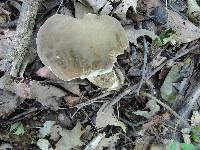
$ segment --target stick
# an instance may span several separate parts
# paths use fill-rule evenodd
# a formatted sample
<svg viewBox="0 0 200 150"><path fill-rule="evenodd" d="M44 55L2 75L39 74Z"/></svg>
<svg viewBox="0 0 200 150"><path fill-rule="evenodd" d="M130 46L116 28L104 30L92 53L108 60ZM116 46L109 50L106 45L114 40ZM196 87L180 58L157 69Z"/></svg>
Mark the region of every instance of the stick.
<svg viewBox="0 0 200 150"><path fill-rule="evenodd" d="M144 50L143 54L144 52L143 57L143 64L142 71L142 75L137 91L137 95L139 95L140 90L144 82L144 80L146 76L146 72L147 62L147 58L148 48L147 44L146 39L147 38L143 37L143 44Z"/></svg>
<svg viewBox="0 0 200 150"><path fill-rule="evenodd" d="M133 87L129 87L126 89L121 93L117 96L112 99L114 100L112 100L104 107L103 111L107 110L108 109L118 102L124 97L134 91L136 88L134 85Z"/></svg>
<svg viewBox="0 0 200 150"><path fill-rule="evenodd" d="M183 118L172 109L166 104L161 101L155 97L145 92L141 92L141 95L145 96L149 98L150 98L155 101L159 104L161 105L169 111L177 118L185 125L190 128L190 126L186 120L183 119L185 118Z"/></svg>
<svg viewBox="0 0 200 150"><path fill-rule="evenodd" d="M92 98L92 99L85 102L79 104L75 106L79 111L82 107L89 105L93 103L98 102L98 100L103 98L111 94L113 92L109 91L105 93L94 98Z"/></svg>
<svg viewBox="0 0 200 150"><path fill-rule="evenodd" d="M197 45L190 47L192 48L189 48L186 50L183 49L185 48L186 49L186 46L188 45L183 46L180 50L184 51L178 54L176 54L176 56L168 60L163 62L161 65L156 68L147 76L145 80L148 80L160 70L167 64L171 62L172 61L174 61L179 58L186 55L187 54L193 50L194 50L200 47L199 44L195 44Z"/></svg>
<svg viewBox="0 0 200 150"><path fill-rule="evenodd" d="M39 1L41 0L24 0L22 6L18 23L19 23L16 30L16 37L14 38L12 52L11 57L13 57L12 67L11 70L10 75L17 77L19 73L22 62L26 53L27 53L27 49L32 33L35 22L35 20L37 13L39 5Z"/></svg>

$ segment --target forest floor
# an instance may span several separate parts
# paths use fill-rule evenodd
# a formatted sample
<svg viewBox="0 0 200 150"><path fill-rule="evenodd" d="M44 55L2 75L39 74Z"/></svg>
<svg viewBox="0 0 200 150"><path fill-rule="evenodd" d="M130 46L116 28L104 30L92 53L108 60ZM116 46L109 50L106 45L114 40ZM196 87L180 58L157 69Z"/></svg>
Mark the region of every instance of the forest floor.
<svg viewBox="0 0 200 150"><path fill-rule="evenodd" d="M200 0L171 0L167 1L161 0L1 0L0 5L0 150L68 150L72 149L95 150L133 150L198 150L200 141L200 34ZM69 81L64 81L55 76L42 62L37 53L37 47L36 40L38 31L47 19L53 15L58 14L66 15L81 19L86 13L94 13L100 15L109 15L117 19L121 24L129 41L129 46L124 50L124 54L118 56L114 67L118 69L123 73L124 81L120 88L113 90L97 87L86 79L76 79ZM66 25L67 30L72 30L72 27ZM59 28L63 33L66 29ZM93 34L91 29L88 34ZM63 41L69 40L63 37ZM82 45L77 44L81 49Z"/></svg>

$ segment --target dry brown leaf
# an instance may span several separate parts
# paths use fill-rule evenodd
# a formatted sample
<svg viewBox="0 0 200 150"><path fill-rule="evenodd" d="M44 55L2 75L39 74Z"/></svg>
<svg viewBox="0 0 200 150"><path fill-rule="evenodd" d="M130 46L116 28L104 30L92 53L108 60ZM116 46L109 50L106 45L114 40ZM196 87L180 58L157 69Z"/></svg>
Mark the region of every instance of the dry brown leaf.
<svg viewBox="0 0 200 150"><path fill-rule="evenodd" d="M66 93L60 89L54 86L50 85L43 85L38 82L34 81L31 81L30 84L30 94L29 98L35 99L40 102L43 106L51 107L52 109L57 110L59 109L58 104L61 97L65 96Z"/></svg>
<svg viewBox="0 0 200 150"><path fill-rule="evenodd" d="M11 61L10 60L5 58L5 59L0 60L0 71L4 72L8 72L12 66Z"/></svg>
<svg viewBox="0 0 200 150"><path fill-rule="evenodd" d="M81 92L80 91L79 84L75 84L71 83L73 84L66 82L61 83L59 84L68 91L80 97L82 96Z"/></svg>
<svg viewBox="0 0 200 150"><path fill-rule="evenodd" d="M37 142L37 146L42 150L53 150L53 148L51 148L51 145L47 139L39 139Z"/></svg>
<svg viewBox="0 0 200 150"><path fill-rule="evenodd" d="M13 112L22 101L22 99L19 99L19 97L12 93L8 91L2 90L0 88L0 117L2 117L6 115L8 115Z"/></svg>
<svg viewBox="0 0 200 150"><path fill-rule="evenodd" d="M71 130L62 129L62 132L61 130L60 135L63 137L57 142L56 146L56 150L69 150L78 146L80 146L84 143L80 140L80 138L83 133L85 131L80 128L82 127L80 123L78 122L75 127Z"/></svg>
<svg viewBox="0 0 200 150"><path fill-rule="evenodd" d="M15 33L14 31L6 30L4 30L0 31L4 34L0 34L0 56L1 60L3 58L7 58L11 57L9 55L11 51L12 42L12 38L13 38Z"/></svg>
<svg viewBox="0 0 200 150"><path fill-rule="evenodd" d="M96 126L98 129L106 127L108 125L118 126L122 128L124 132L126 132L126 128L125 124L117 119L114 113L114 109L111 107L105 107L109 104L108 103L104 103L101 107L97 113L96 122Z"/></svg>
<svg viewBox="0 0 200 150"><path fill-rule="evenodd" d="M143 123L143 128L146 129L151 128L151 127L159 124L166 120L169 120L170 118L170 114L167 112L163 114L159 116L159 115L154 116L150 121L144 124Z"/></svg>
<svg viewBox="0 0 200 150"><path fill-rule="evenodd" d="M135 112L133 112L134 114L142 116L149 119L150 118L156 114L160 109L160 106L153 100L149 100L146 104L146 108L150 109L150 111L143 111L139 110Z"/></svg>
<svg viewBox="0 0 200 150"><path fill-rule="evenodd" d="M71 107L72 107L76 106L79 102L80 101L80 97L69 96L65 96L67 97L64 97L64 99L67 105Z"/></svg>
<svg viewBox="0 0 200 150"><path fill-rule="evenodd" d="M89 142L84 150L98 150L98 148L96 148L100 145L99 144L103 138L104 138L106 134L104 133L99 133L98 135L93 138L90 142L90 144Z"/></svg>
<svg viewBox="0 0 200 150"><path fill-rule="evenodd" d="M11 75L6 74L1 78L0 79L0 87L1 89L5 89L14 93L18 96L23 98L34 99L35 99L43 105L51 108L58 111L59 101L61 98L62 97L66 95L66 93L62 90L52 85L44 85L37 81L33 81L23 80L19 82L15 81L12 80L10 76Z"/></svg>
<svg viewBox="0 0 200 150"><path fill-rule="evenodd" d="M128 10L131 7L136 13L137 1L138 0L121 0L123 1L117 0L86 0L93 9L95 13L98 13L100 10L100 14L110 14L112 11L112 13L117 15L118 17L119 18L120 18L123 23L127 21L126 14ZM114 6L116 6L117 5L116 9Z"/></svg>
<svg viewBox="0 0 200 150"><path fill-rule="evenodd" d="M115 147L117 140L121 139L119 138L119 134L115 134L113 135L108 138L104 137L100 142L97 148L97 150L103 150L105 147L112 150L112 149L115 150L113 148Z"/></svg>
<svg viewBox="0 0 200 150"><path fill-rule="evenodd" d="M121 2L117 7L114 12L122 21L122 22L126 22L126 18L127 20L126 16L127 12L129 9L130 8L132 8L136 13L137 11L136 9L137 5L137 1L139 0L122 0Z"/></svg>
<svg viewBox="0 0 200 150"><path fill-rule="evenodd" d="M153 40L157 38L159 36L155 35L155 33L153 32L145 29L141 29L137 30L133 28L135 27L131 26L125 26L124 28L125 30L129 41L137 46L138 44L137 45L137 40L138 38L143 36L145 35L149 37Z"/></svg>
<svg viewBox="0 0 200 150"><path fill-rule="evenodd" d="M169 9L167 10L168 16L166 26L176 31L176 33L173 38L176 42L180 44L183 43L187 43L200 38L200 29L191 22L189 20L185 20L176 12Z"/></svg>
<svg viewBox="0 0 200 150"><path fill-rule="evenodd" d="M142 138L137 139L133 142L135 142L135 148L133 149L138 150L148 150L149 147L152 142L152 140L155 138L153 136L149 136L147 135Z"/></svg>
<svg viewBox="0 0 200 150"><path fill-rule="evenodd" d="M156 55L156 57L152 60L152 64L151 62L152 67L156 68L157 67L161 65L159 64L162 64L167 58L163 56L161 56L161 52L158 53L160 54Z"/></svg>
<svg viewBox="0 0 200 150"><path fill-rule="evenodd" d="M82 95L79 88L79 84L73 84L66 81L66 82L65 81L61 82L58 84L68 91L76 95L80 96ZM38 76L54 80L61 80L53 74L47 67L43 67L39 69L36 73Z"/></svg>

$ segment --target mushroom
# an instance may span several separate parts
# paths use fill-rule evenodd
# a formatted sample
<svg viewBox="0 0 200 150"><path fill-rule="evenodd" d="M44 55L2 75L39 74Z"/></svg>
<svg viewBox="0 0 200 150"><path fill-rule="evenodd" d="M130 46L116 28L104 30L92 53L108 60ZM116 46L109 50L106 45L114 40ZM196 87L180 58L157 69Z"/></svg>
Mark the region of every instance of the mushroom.
<svg viewBox="0 0 200 150"><path fill-rule="evenodd" d="M128 40L126 36L125 32L119 21L116 19L107 15L98 16L94 14L87 14L81 19L74 18L70 16L56 14L49 18L41 27L38 32L36 41L37 45L37 52L42 62L46 66L59 78L66 81L69 81L76 78L80 78L82 79L86 78L94 84L102 88L107 88L111 90L119 87L123 83L124 79L120 79L116 73L113 69L114 64L117 60L117 56L124 53L124 51L128 46Z"/></svg>

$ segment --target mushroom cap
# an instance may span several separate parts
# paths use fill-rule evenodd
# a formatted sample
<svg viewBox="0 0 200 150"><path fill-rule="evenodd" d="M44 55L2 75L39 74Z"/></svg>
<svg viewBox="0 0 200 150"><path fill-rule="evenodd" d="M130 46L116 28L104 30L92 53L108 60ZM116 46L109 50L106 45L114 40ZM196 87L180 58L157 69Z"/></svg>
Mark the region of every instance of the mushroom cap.
<svg viewBox="0 0 200 150"><path fill-rule="evenodd" d="M71 18L73 17L57 14L48 19L41 27L38 32L36 41L37 45L37 51L40 58L43 63L57 76L61 79L68 81L77 78L84 78L93 77L98 75L107 73L112 71L113 66L117 59L116 57L120 54L123 54L128 45L128 40L126 36L125 32L119 21L114 18L107 15L99 16L92 14L87 14L81 19Z"/></svg>

